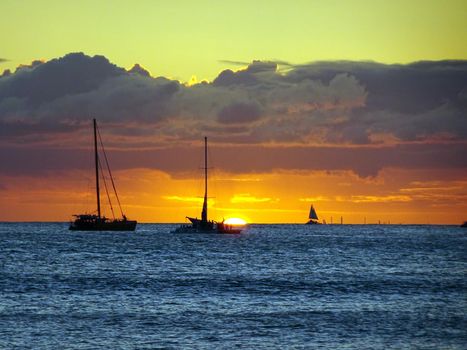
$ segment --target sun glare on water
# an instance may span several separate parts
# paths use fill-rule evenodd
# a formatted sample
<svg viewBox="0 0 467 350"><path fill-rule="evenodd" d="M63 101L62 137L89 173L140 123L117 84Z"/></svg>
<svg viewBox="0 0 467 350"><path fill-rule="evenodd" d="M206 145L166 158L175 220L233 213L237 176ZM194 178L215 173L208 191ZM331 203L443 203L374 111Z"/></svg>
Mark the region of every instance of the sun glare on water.
<svg viewBox="0 0 467 350"><path fill-rule="evenodd" d="M225 223L229 225L242 226L246 225L247 223L246 221L240 218L229 218L225 220Z"/></svg>

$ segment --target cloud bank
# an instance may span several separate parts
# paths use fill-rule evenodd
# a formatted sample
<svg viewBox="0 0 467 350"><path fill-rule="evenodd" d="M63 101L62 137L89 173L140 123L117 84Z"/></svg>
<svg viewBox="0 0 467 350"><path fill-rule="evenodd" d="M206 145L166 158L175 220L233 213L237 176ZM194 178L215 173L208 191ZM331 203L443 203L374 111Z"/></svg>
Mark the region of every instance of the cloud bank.
<svg viewBox="0 0 467 350"><path fill-rule="evenodd" d="M405 65L388 65L371 62L319 62L297 66L281 64L286 70L280 70L276 62L254 61L243 69L222 71L214 80L189 86L165 77L153 77L138 63L128 70L116 66L103 56L90 57L82 53L73 53L47 62L37 61L18 67L14 73L5 71L0 77L0 131L3 162L13 154L27 158L28 147L47 156L52 146L66 148L66 152L75 152L90 127L90 119L96 117L106 131L110 146L141 154L142 150L173 149L173 145L189 144L207 135L213 144L224 147L249 147L256 156L243 166L255 168L267 157L272 160L264 168L330 169L339 168L339 162L363 176L372 175L385 166L418 164L417 159L422 159L423 167L437 166L437 160L446 166L465 167L465 162L456 158L457 152L467 153L467 61L418 62ZM367 150L371 150L366 168L360 164ZM154 167L150 160L137 166ZM287 155L274 150L287 149ZM359 158L353 165L347 160ZM439 154L449 155L440 161ZM396 163L393 157L403 157ZM6 171L4 164L0 170Z"/></svg>

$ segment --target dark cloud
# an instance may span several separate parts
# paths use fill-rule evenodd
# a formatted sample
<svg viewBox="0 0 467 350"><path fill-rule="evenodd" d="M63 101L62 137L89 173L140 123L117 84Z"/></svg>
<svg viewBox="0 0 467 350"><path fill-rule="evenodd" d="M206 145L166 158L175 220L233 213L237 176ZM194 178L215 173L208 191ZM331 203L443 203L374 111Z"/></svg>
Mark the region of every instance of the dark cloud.
<svg viewBox="0 0 467 350"><path fill-rule="evenodd" d="M4 58L0 58L0 63L8 62L9 60Z"/></svg>
<svg viewBox="0 0 467 350"><path fill-rule="evenodd" d="M149 77L151 76L149 72L150 71L148 71L138 64L136 64L127 72L131 73L138 74L142 76Z"/></svg>
<svg viewBox="0 0 467 350"><path fill-rule="evenodd" d="M276 72L277 68L277 64L276 62L264 61L260 61L256 60L249 64L246 70L245 71L252 74L260 73L265 72Z"/></svg>
<svg viewBox="0 0 467 350"><path fill-rule="evenodd" d="M219 75L213 82L214 85L219 86L245 85L249 85L251 86L264 83L264 75L268 75L276 73L277 69L277 63L269 61L257 61L255 60L244 69L235 72L229 69L223 71Z"/></svg>
<svg viewBox="0 0 467 350"><path fill-rule="evenodd" d="M320 62L299 66L287 75L287 79L294 82L302 81L308 79L314 80L329 81L339 74L345 73L354 76L369 92L366 107L370 110L389 110L404 113L421 113L432 109L446 101L457 101L459 92L467 87L467 61L459 61L448 60L444 61L423 61L404 65L400 64L389 65L372 62L354 62L348 61L326 62Z"/></svg>
<svg viewBox="0 0 467 350"><path fill-rule="evenodd" d="M32 63L32 65L19 68L13 76L0 80L0 101L4 101L12 98L25 100L29 106L36 108L46 103L50 103L60 97L85 93L95 89L106 80L123 74L125 71L113 65L103 56L98 56L90 57L78 52L78 54L70 54L60 59L55 59L49 62L45 63L38 61Z"/></svg>
<svg viewBox="0 0 467 350"><path fill-rule="evenodd" d="M88 126L91 118L96 117L116 137L121 137L123 148L130 138L148 137L176 142L197 140L207 134L213 142L251 144L272 143L289 144L358 145L414 142L465 141L467 134L467 61L420 62L403 65L388 65L372 62L321 62L299 65L276 61L254 61L245 68L235 71L227 69L220 73L214 81L190 86L162 77L152 78L148 71L137 64L128 71L113 64L103 56L90 56L80 53L74 53L48 62L36 61L0 77L0 142L7 144L19 144L64 134L74 138L74 133ZM278 70L280 65L289 67L286 72Z"/></svg>
<svg viewBox="0 0 467 350"><path fill-rule="evenodd" d="M241 61L229 60L219 60L220 63L231 65L242 66L246 66L250 64L250 62Z"/></svg>
<svg viewBox="0 0 467 350"><path fill-rule="evenodd" d="M46 135L50 133L70 133L82 127L76 123L56 123L52 122L32 123L27 123L19 121L0 121L0 136L5 138L10 137L24 136L36 134L42 134Z"/></svg>
<svg viewBox="0 0 467 350"><path fill-rule="evenodd" d="M90 57L77 52L45 63L34 61L31 65L19 67L14 74L0 79L0 123L3 135L17 136L29 132L43 133L47 131L51 133L76 130L82 122L96 117L104 121L111 121L124 123L134 119L153 124L170 115L170 98L179 90L179 83L163 78L149 79L143 68L135 66L130 73L112 64L103 56Z"/></svg>
<svg viewBox="0 0 467 350"><path fill-rule="evenodd" d="M39 60L35 60L28 64L22 64L18 66L15 72L15 73L18 72L28 70L30 70L41 65L46 62Z"/></svg>
<svg viewBox="0 0 467 350"><path fill-rule="evenodd" d="M229 69L228 69L221 72L218 77L217 76L212 83L216 86L220 86L243 85L253 85L259 83L258 78L249 72L244 70L239 72L235 72Z"/></svg>
<svg viewBox="0 0 467 350"><path fill-rule="evenodd" d="M305 80L318 80L325 83L332 80L339 74L348 74L356 79L367 91L364 108L355 109L347 114L348 120L345 124L351 124L350 133L345 133L345 125L338 127L338 131L329 129L329 139L354 142L352 135L356 133L363 136L359 140L369 139L372 134L383 133L390 134L403 141L410 141L428 139L437 135L443 135L448 138L463 139L467 136L467 100L466 96L467 86L467 61L454 61L418 62L405 65L387 65L371 62L320 62L298 67L287 74L286 79L297 84Z"/></svg>
<svg viewBox="0 0 467 350"><path fill-rule="evenodd" d="M240 102L238 103L234 103L224 107L225 108L221 109L218 115L218 121L222 124L239 124L250 123L257 120L261 117L262 112L261 107L257 102Z"/></svg>
<svg viewBox="0 0 467 350"><path fill-rule="evenodd" d="M217 168L236 173L270 172L282 170L351 171L362 177L372 177L377 175L379 171L386 168L423 169L456 169L460 171L467 168L467 146L464 142L455 144L434 144L428 145L416 144L381 147L329 147L297 146L289 147L275 146L210 146L211 164ZM87 170L92 168L91 149L59 149L47 148L7 147L0 149L0 175L31 175L40 176L47 173L77 170ZM168 173L189 172L199 167L198 162L203 151L200 147L179 147L175 146L146 150L108 150L108 156L114 170L141 168L159 169Z"/></svg>

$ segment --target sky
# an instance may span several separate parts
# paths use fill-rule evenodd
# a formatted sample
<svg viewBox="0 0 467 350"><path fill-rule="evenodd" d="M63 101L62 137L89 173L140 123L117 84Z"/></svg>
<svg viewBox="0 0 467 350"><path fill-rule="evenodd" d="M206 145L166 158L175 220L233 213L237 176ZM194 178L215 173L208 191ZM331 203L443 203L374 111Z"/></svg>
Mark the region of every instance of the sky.
<svg viewBox="0 0 467 350"><path fill-rule="evenodd" d="M321 220L352 223L371 222L457 224L467 219L467 18L465 1L291 1L224 2L212 1L1 1L0 9L0 221L66 221L75 213L94 210L92 159L92 117L98 121L126 216L145 222L182 222L186 216L201 215L203 136L209 138L210 182L210 214L213 219L239 217L251 222L306 222L310 204L314 205Z"/></svg>

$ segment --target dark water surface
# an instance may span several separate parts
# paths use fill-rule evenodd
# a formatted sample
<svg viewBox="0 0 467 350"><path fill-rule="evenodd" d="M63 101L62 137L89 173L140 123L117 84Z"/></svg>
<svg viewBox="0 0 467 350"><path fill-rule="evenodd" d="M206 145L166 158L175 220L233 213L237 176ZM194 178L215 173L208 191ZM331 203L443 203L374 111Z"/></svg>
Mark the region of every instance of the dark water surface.
<svg viewBox="0 0 467 350"><path fill-rule="evenodd" d="M0 230L0 349L236 349L401 349L467 349L467 230L451 226L375 226L329 225L325 226L285 225L252 225L242 235L194 235L169 233L173 225L139 225L135 233L89 232L68 232L66 224L2 223Z"/></svg>

